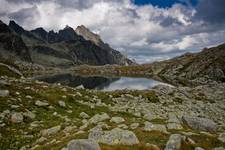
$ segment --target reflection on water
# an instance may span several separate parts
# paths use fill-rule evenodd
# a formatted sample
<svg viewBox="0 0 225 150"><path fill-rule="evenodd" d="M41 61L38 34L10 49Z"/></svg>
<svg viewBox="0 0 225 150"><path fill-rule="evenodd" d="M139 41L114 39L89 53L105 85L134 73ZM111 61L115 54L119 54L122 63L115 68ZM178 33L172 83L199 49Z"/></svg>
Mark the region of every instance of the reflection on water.
<svg viewBox="0 0 225 150"><path fill-rule="evenodd" d="M67 74L59 74L61 75L56 75L50 76L40 77L36 79L50 83L61 83L62 85L66 85L72 87L77 87L82 85L85 88L90 89L94 89L108 91L126 89L135 89L140 90L149 89L159 84L166 84L152 79L141 78L137 78L123 77L119 78L101 77L98 76L94 77L90 77L82 76Z"/></svg>

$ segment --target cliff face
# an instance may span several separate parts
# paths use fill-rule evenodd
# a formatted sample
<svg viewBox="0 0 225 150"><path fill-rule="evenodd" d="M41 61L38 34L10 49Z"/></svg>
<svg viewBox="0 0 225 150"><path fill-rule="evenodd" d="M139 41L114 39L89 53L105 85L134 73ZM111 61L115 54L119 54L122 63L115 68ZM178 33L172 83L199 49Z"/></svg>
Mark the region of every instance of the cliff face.
<svg viewBox="0 0 225 150"><path fill-rule="evenodd" d="M12 36L13 35L21 39L16 41L22 45L27 48L25 51L29 52L28 54L24 55L34 62L40 64L50 66L67 66L83 64L96 65L114 64L121 65L128 65L133 63L125 57L119 52L111 48L100 39L99 36L100 44L95 40L90 40L85 37L87 36L80 35L74 31L71 27L67 26L63 29L58 32L51 31L47 32L43 28L39 28L29 31L24 29L13 21L10 21L9 26L5 25L0 27L0 31L8 31L4 28L7 28L9 31L8 35ZM17 51L24 54L24 50L19 47L17 47ZM91 36L95 34L91 32L85 28ZM1 41L6 43L6 39L2 38ZM9 47L10 51L13 47Z"/></svg>

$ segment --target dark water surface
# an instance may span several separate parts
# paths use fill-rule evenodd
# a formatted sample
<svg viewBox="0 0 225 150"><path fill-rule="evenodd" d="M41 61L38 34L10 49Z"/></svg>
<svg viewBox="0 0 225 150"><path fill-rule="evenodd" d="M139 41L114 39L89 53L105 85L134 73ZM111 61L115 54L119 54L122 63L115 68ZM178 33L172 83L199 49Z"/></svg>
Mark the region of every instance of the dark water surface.
<svg viewBox="0 0 225 150"><path fill-rule="evenodd" d="M74 75L68 74L62 74L58 75L47 76L36 78L39 80L44 81L50 83L61 83L62 85L66 85L71 87L75 87L82 86L85 88L90 89L94 89L108 91L118 90L127 89L133 89L140 90L149 89L159 84L164 84L168 85L168 84L151 79L145 78L141 78L123 77L117 78L113 77L109 77L91 76L92 77Z"/></svg>

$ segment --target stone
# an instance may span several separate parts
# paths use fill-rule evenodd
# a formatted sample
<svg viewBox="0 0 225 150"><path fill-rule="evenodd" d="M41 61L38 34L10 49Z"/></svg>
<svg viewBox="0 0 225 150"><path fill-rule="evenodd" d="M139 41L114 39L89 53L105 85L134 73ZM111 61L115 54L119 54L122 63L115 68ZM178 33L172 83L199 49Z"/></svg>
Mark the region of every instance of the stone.
<svg viewBox="0 0 225 150"><path fill-rule="evenodd" d="M0 90L0 97L5 97L9 96L9 91L7 90Z"/></svg>
<svg viewBox="0 0 225 150"><path fill-rule="evenodd" d="M92 117L89 121L91 124L97 124L99 122L106 121L104 120L109 120L110 118L108 114L104 113L103 114L99 115L101 114L97 114Z"/></svg>
<svg viewBox="0 0 225 150"><path fill-rule="evenodd" d="M110 121L111 122L118 124L124 122L125 121L124 118L120 117L112 117Z"/></svg>
<svg viewBox="0 0 225 150"><path fill-rule="evenodd" d="M212 149L214 150L225 150L225 148L221 147L217 147L217 148Z"/></svg>
<svg viewBox="0 0 225 150"><path fill-rule="evenodd" d="M23 118L24 120L22 113L16 113L18 112L14 113L11 115L11 122L14 123L19 123L23 122Z"/></svg>
<svg viewBox="0 0 225 150"><path fill-rule="evenodd" d="M86 139L76 139L78 140L73 140L69 142L67 146L68 150L101 150L101 149L98 143L97 144L94 140Z"/></svg>
<svg viewBox="0 0 225 150"><path fill-rule="evenodd" d="M200 147L196 147L195 150L206 150Z"/></svg>
<svg viewBox="0 0 225 150"><path fill-rule="evenodd" d="M144 115L143 118L149 121L153 120L154 119L156 118L150 113L148 113Z"/></svg>
<svg viewBox="0 0 225 150"><path fill-rule="evenodd" d="M182 130L183 128L180 124L176 123L169 123L166 125L168 130Z"/></svg>
<svg viewBox="0 0 225 150"><path fill-rule="evenodd" d="M130 126L130 128L134 130L135 129L138 127L139 127L139 123L132 123Z"/></svg>
<svg viewBox="0 0 225 150"><path fill-rule="evenodd" d="M47 129L41 131L41 135L45 137L48 136L53 135L60 131L61 127L59 124L58 126L57 126Z"/></svg>
<svg viewBox="0 0 225 150"><path fill-rule="evenodd" d="M172 134L169 139L164 150L180 150L182 143L182 136L179 134Z"/></svg>
<svg viewBox="0 0 225 150"><path fill-rule="evenodd" d="M220 133L218 139L219 140L224 143L225 143L225 133Z"/></svg>
<svg viewBox="0 0 225 150"><path fill-rule="evenodd" d="M91 117L86 113L84 112L81 112L79 116L84 119L87 119Z"/></svg>
<svg viewBox="0 0 225 150"><path fill-rule="evenodd" d="M169 114L168 117L169 118L167 122L170 123L175 123L180 124L180 121L175 114Z"/></svg>
<svg viewBox="0 0 225 150"><path fill-rule="evenodd" d="M117 126L119 127L118 128L124 129L128 129L128 126L125 124L121 124Z"/></svg>
<svg viewBox="0 0 225 150"><path fill-rule="evenodd" d="M31 119L35 119L36 115L32 112L28 110L27 111L23 113L23 116Z"/></svg>
<svg viewBox="0 0 225 150"><path fill-rule="evenodd" d="M183 116L182 119L183 123L187 125L192 129L194 130L201 131L213 132L213 133L217 131L217 127L218 128L216 123L213 121L209 119L204 118L196 117Z"/></svg>
<svg viewBox="0 0 225 150"><path fill-rule="evenodd" d="M146 121L144 124L145 124L144 131L159 131L164 133L168 133L166 128L165 125L157 124L153 124L149 122Z"/></svg>
<svg viewBox="0 0 225 150"><path fill-rule="evenodd" d="M66 105L64 101L58 101L59 106L62 107L66 107Z"/></svg>
<svg viewBox="0 0 225 150"><path fill-rule="evenodd" d="M45 107L43 106L47 106L50 105L46 102L44 102L37 100L35 103L36 106Z"/></svg>
<svg viewBox="0 0 225 150"><path fill-rule="evenodd" d="M139 142L138 138L136 136L132 131L124 130L119 128L115 128L110 131L104 131L100 128L95 128L97 129L92 129L89 134L88 139L92 139L96 141L97 142L110 145L115 145L119 144L124 145L131 145L138 144Z"/></svg>

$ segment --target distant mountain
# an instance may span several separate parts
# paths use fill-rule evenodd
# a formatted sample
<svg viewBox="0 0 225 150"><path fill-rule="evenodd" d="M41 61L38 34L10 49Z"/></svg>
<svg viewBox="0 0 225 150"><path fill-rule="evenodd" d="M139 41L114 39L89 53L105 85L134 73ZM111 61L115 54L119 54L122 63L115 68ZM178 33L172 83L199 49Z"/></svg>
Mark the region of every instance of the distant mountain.
<svg viewBox="0 0 225 150"><path fill-rule="evenodd" d="M10 21L8 26L1 22L0 31L8 29L9 31L8 35L12 36L12 35L17 37L20 39L20 43L23 43L24 47L26 47L22 49L18 48L16 53L18 57L22 59L22 57L19 53L20 51L24 53L24 49L27 51L26 57L31 61L38 64L50 66L68 66L84 64L95 65L115 64L120 65L129 65L134 63L119 52L113 49L107 44L104 43L99 36L93 33L88 29L84 27L87 34L81 34L77 32L71 27L67 26L63 29L56 32L52 31L54 30L48 32L41 27L30 31L25 30L14 21ZM6 43L5 39L1 37L1 43ZM10 53L12 50L9 48L4 50L6 50ZM90 38L94 36L98 37L98 41L96 40L97 38ZM82 29L78 31L83 31ZM22 56L25 57L25 55Z"/></svg>
<svg viewBox="0 0 225 150"><path fill-rule="evenodd" d="M151 64L151 72L165 78L166 79L172 81L170 82L179 81L185 82L184 81L196 80L201 81L198 79L203 78L207 78L219 81L225 82L225 44L223 44L216 47L208 48L203 49L201 52L197 53L187 53L181 56L168 60Z"/></svg>

